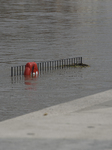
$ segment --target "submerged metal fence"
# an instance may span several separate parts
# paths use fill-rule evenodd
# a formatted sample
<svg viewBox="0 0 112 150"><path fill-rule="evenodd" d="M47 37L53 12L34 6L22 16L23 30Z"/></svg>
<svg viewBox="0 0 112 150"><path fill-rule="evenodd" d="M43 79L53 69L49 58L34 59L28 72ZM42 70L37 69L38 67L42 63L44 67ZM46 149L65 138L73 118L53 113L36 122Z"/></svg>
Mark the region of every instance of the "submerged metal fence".
<svg viewBox="0 0 112 150"><path fill-rule="evenodd" d="M68 67L72 65L82 64L82 57L77 57L75 58L70 58L58 60L52 61L38 62L37 64L39 72L39 74L43 71L54 70L60 68ZM26 65L21 65L23 66L17 66L11 67L11 76L15 76L22 75L24 74L25 66Z"/></svg>

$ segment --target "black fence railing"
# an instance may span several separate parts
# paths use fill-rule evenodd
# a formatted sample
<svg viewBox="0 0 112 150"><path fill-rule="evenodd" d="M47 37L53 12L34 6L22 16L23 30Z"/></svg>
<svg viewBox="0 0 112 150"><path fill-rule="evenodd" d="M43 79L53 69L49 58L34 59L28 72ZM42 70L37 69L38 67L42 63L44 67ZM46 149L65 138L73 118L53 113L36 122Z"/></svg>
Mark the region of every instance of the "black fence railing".
<svg viewBox="0 0 112 150"><path fill-rule="evenodd" d="M78 57L74 58L70 58L58 60L52 61L38 62L37 64L39 72L39 74L44 71L52 70L60 68L68 67L72 65L75 65L82 64L82 57ZM15 76L22 75L24 74L25 66L26 65L21 65L23 66L17 66L11 67L11 76Z"/></svg>

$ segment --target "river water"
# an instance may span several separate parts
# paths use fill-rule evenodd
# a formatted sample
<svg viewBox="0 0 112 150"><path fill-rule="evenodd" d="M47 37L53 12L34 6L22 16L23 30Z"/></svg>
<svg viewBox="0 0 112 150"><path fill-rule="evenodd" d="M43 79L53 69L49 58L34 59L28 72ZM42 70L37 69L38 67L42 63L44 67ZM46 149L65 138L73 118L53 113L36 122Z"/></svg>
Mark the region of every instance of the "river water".
<svg viewBox="0 0 112 150"><path fill-rule="evenodd" d="M54 0L15 0L1 0L0 3L0 121L8 119L42 109L51 106L73 100L82 97L108 90L112 88L112 49L112 1L110 0ZM82 55L83 61L91 67L83 68L66 68L44 73L37 78L33 78L26 80L23 75L13 79L10 75L11 66L24 65L28 62L34 61L36 62L54 60L62 59L72 57L76 57Z"/></svg>

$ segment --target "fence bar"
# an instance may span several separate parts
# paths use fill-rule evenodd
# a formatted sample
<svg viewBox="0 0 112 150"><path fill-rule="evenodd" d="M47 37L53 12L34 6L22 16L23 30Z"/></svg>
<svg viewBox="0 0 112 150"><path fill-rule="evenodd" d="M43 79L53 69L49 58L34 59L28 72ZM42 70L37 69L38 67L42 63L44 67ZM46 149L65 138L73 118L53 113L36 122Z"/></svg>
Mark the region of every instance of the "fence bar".
<svg viewBox="0 0 112 150"><path fill-rule="evenodd" d="M54 60L54 62L54 69L56 69L55 67L56 65Z"/></svg>
<svg viewBox="0 0 112 150"><path fill-rule="evenodd" d="M51 69L51 60L49 66L50 64L50 71Z"/></svg>
<svg viewBox="0 0 112 150"><path fill-rule="evenodd" d="M44 63L42 63L42 70L44 70Z"/></svg>
<svg viewBox="0 0 112 150"><path fill-rule="evenodd" d="M42 63L42 70L44 70L44 63Z"/></svg>
<svg viewBox="0 0 112 150"><path fill-rule="evenodd" d="M81 58L81 65L82 63L82 56Z"/></svg>
<svg viewBox="0 0 112 150"><path fill-rule="evenodd" d="M11 78L13 75L13 67L11 67Z"/></svg>
<svg viewBox="0 0 112 150"><path fill-rule="evenodd" d="M60 61L60 68L62 68L62 58Z"/></svg>
<svg viewBox="0 0 112 150"><path fill-rule="evenodd" d="M54 63L53 62L55 61L52 61L52 71L54 68Z"/></svg>
<svg viewBox="0 0 112 150"><path fill-rule="evenodd" d="M21 75L21 66L19 66L19 75Z"/></svg>
<svg viewBox="0 0 112 150"><path fill-rule="evenodd" d="M46 65L46 72L48 70L47 65L47 61L45 67Z"/></svg>
<svg viewBox="0 0 112 150"><path fill-rule="evenodd" d="M45 68L45 61L44 64L44 71L46 71Z"/></svg>
<svg viewBox="0 0 112 150"><path fill-rule="evenodd" d="M38 63L38 68L40 73L40 64L42 63Z"/></svg>
<svg viewBox="0 0 112 150"><path fill-rule="evenodd" d="M70 59L70 66L71 64L71 57Z"/></svg>
<svg viewBox="0 0 112 150"><path fill-rule="evenodd" d="M73 64L73 57L72 59L72 66Z"/></svg>
<svg viewBox="0 0 112 150"><path fill-rule="evenodd" d="M61 61L61 68L63 68L63 58Z"/></svg>
<svg viewBox="0 0 112 150"><path fill-rule="evenodd" d="M71 59L72 61L72 66L73 64L73 58Z"/></svg>
<svg viewBox="0 0 112 150"><path fill-rule="evenodd" d="M59 65L58 64L58 59L57 62L57 70L58 68Z"/></svg>
<svg viewBox="0 0 112 150"><path fill-rule="evenodd" d="M42 70L42 63L40 63L40 73Z"/></svg>

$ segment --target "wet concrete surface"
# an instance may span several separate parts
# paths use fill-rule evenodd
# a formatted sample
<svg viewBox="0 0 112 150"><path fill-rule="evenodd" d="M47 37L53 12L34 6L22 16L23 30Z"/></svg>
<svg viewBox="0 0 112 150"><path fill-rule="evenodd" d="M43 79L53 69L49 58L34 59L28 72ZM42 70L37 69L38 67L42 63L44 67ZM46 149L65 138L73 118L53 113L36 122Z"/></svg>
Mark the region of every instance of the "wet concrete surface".
<svg viewBox="0 0 112 150"><path fill-rule="evenodd" d="M92 150L108 150L112 149L112 118L111 120L112 112L112 90L111 90L85 97L75 100L54 106L35 112L31 113L18 117L4 121L0 123L0 148L7 150L17 150L21 149L22 150L26 149L29 150L33 149L48 150L46 149L53 150L69 150L67 149L87 150L91 149Z"/></svg>

